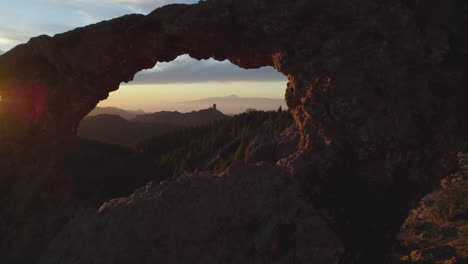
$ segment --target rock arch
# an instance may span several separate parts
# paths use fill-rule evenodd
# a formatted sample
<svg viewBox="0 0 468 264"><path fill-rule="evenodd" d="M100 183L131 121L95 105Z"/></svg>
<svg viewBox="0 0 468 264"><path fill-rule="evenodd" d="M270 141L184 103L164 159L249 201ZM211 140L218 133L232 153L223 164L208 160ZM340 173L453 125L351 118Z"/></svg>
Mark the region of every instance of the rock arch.
<svg viewBox="0 0 468 264"><path fill-rule="evenodd" d="M468 6L457 1L351 1L340 0L332 1L236 0L230 1L212 0L193 5L171 5L156 10L147 16L130 15L78 29L52 37L40 36L0 56L0 90L3 112L29 119L43 135L56 137L60 140L73 133L80 120L122 82L130 81L136 72L153 66L158 61L169 61L184 53L196 58L228 59L234 64L247 68L271 65L289 78L286 99L302 136L298 152L276 165L291 175L317 210L341 240L346 250L340 263L379 263L388 248L399 225L414 201L436 186L438 180L456 166L454 152L466 138L467 88L468 25L464 16Z"/></svg>
<svg viewBox="0 0 468 264"><path fill-rule="evenodd" d="M233 63L244 68L254 68L273 65L274 47L266 43L269 39L261 34L257 25L249 28L247 24L238 22L229 7L223 6L201 4L198 8L188 5L170 5L157 10L147 16L139 15L130 15L71 31L54 37L42 36L33 39L26 45L20 45L6 55L3 62L1 92L4 98L4 107L6 111L29 117L41 123L49 130L56 130L56 133L72 132L78 121L82 118L101 100L107 98L109 92L117 90L121 82L129 82L137 72L154 66L156 62L164 62L171 61L180 55L187 54L196 59L214 58L220 60L228 59ZM41 102L17 99L39 93L47 93L47 102L44 101L44 114L39 116L33 106ZM59 119L64 122L55 128ZM74 104L73 109L65 105ZM208 19L208 14L216 14Z"/></svg>

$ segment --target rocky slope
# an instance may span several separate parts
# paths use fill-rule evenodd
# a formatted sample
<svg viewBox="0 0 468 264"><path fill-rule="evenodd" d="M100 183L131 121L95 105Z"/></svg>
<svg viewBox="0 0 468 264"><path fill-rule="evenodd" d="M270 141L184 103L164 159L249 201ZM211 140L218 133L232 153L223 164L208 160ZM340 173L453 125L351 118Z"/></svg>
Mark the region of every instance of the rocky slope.
<svg viewBox="0 0 468 264"><path fill-rule="evenodd" d="M214 203L211 212L219 212L222 217L214 219L206 234L197 232L206 215L191 223L176 225L187 234L192 231L198 245L188 243L181 231L168 227L153 234L166 234L181 239L180 247L169 239L169 252L157 249L161 243L155 235L155 247L149 248L149 237L141 230L147 226L159 230L152 222L161 215L148 214L146 218L117 203L107 206L109 213L100 212L84 218L77 216L55 239L43 257L44 261L65 259L80 255L93 258L93 249L102 249L103 262L109 262L119 255L124 263L130 256L112 254L117 248L124 252L141 253L151 259L206 259L213 254L217 234L226 233L226 239L218 241L236 255L231 257L215 257L223 262L262 262L246 252L245 235L226 219L235 213L240 215L239 223L244 223L252 215L238 208L254 206L264 198L267 204L277 205L269 188L278 169L298 185L291 189L280 183L281 189L298 198L286 204L313 207L317 215L309 226L326 232L332 245L318 241L310 243L297 232L293 249L310 254L306 259L321 263L380 263L389 251L400 226L413 203L437 186L441 178L457 167L455 152L467 141L468 33L468 2L453 0L400 1L380 0L257 0L208 0L195 5L171 5L156 10L148 15L129 15L50 37L40 35L0 56L0 78L1 110L5 115L22 119L26 124L18 135L37 141L36 155L27 156L25 163L34 164L30 173L22 172L20 181L13 186L7 182L9 203L39 201L34 210L1 210L2 222L2 257L15 260L21 251L37 256L62 225L57 224L42 228L51 215L62 215L65 223L70 215L61 201L69 196L69 204L80 204L70 194L67 179L54 170L54 161L69 136L75 132L80 120L122 82L129 82L137 71L153 67L156 62L169 61L184 53L198 59L227 59L245 69L271 65L289 78L285 99L294 117L301 136L296 153L278 162L274 169L246 166L238 177L220 178L225 190L234 189L236 199L221 198L225 203ZM246 191L244 200L241 179L262 175L263 170L270 175L260 181L266 190ZM260 230L269 230L267 215L281 215L283 207L267 206L260 210ZM188 188L186 195L208 202L220 198L211 192ZM135 211L163 210L164 203L143 195L141 200L145 205ZM286 224L295 223L297 231L307 217L299 212L296 217L286 216ZM99 246L107 234L114 235L116 247L103 248ZM281 247L267 246L282 262L287 263ZM183 218L192 204L171 209ZM14 234L25 230L34 235L35 242ZM129 228L120 238L116 231L123 223ZM196 177L187 177L187 186L203 181ZM124 199L123 204L140 204L135 194L135 201ZM102 234L92 234L91 228L104 230ZM246 203L242 206L233 206L237 199ZM141 241L143 254L136 246ZM152 190L153 196L165 194ZM26 140L18 140L18 145L25 144ZM169 190L177 190L177 182ZM323 260L312 252L320 252ZM35 219L31 223L20 219ZM134 243L126 243L128 236ZM177 194L183 198L182 189Z"/></svg>
<svg viewBox="0 0 468 264"><path fill-rule="evenodd" d="M425 196L421 201L419 207L411 211L409 216L405 221L398 238L398 243L395 248L395 255L393 256L401 260L394 263L410 264L417 263L452 264L465 263L468 261L468 153L458 153L460 169L456 172L443 179L441 188Z"/></svg>
<svg viewBox="0 0 468 264"><path fill-rule="evenodd" d="M275 163L280 160L288 157L296 152L297 148L300 138L300 136L295 126L291 126L284 130L279 137L274 138L263 133L256 136L248 146L247 145L245 156L245 163L251 163L266 162Z"/></svg>
<svg viewBox="0 0 468 264"><path fill-rule="evenodd" d="M247 165L238 165L232 167L222 175L203 173L187 176L169 184L158 184L150 183L129 196L109 201L93 212L80 212L61 232L52 242L39 263L89 263L93 260L103 263L152 263L156 260L163 263L279 263L337 263L343 250L338 238L314 208L300 197L299 187L278 169L270 165L251 166ZM93 247L85 245L93 240Z"/></svg>
<svg viewBox="0 0 468 264"><path fill-rule="evenodd" d="M288 109L284 100L284 99L263 98L251 97L240 97L236 95L230 95L222 97L215 97L205 98L197 100L180 102L175 104L176 108L192 110L193 109L199 109L209 105L217 104L219 109L224 113L229 114L237 114L245 112L248 109L254 109L266 111L270 110L277 110L280 106L284 109ZM247 86L245 89L249 89Z"/></svg>

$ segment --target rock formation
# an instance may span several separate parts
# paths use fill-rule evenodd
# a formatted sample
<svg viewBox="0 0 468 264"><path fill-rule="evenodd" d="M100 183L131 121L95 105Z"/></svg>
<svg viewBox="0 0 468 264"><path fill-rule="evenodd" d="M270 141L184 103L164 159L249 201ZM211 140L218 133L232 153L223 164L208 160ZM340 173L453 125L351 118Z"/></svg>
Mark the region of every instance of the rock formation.
<svg viewBox="0 0 468 264"><path fill-rule="evenodd" d="M266 185L260 194L267 207L258 213L260 230L269 230L268 214L278 215L282 210L268 191L275 183L268 178L282 170L298 185L290 190L283 186L285 194L300 192L298 200L292 198L286 203L305 208L318 218L312 229L320 229L325 222L339 240L332 238L334 251L325 243L307 243L302 239L301 214L285 216L287 228L294 228L296 236L286 247L288 257L292 246L299 253L304 246L330 257L325 259L306 258L317 263L381 263L410 207L424 194L433 189L441 178L456 167L455 150L466 140L468 41L468 2L454 0L399 1L383 0L208 0L195 5L170 5L156 10L148 15L130 15L81 28L52 37L40 36L0 56L0 94L2 98L2 114L30 121L22 129L20 134L41 142L33 149L49 155L32 157L27 161L36 164L35 159L49 160L46 172L20 180L11 191L29 190L25 186L33 181L42 201L59 201L68 194L47 188L50 182L67 186L67 180L53 170L54 159L68 137L74 133L80 120L122 82L129 82L139 70L153 67L156 62L170 61L184 53L198 59L227 59L244 69L270 65L287 76L289 80L285 98L301 135L298 152L278 162L268 175L258 181ZM247 235L226 217L246 223L253 219L238 206L222 211L231 204L213 203L210 212L223 218L209 218L205 215L179 215L197 222L175 225L182 230L163 230L141 215L145 208L164 211L163 205L176 207L178 203L164 204L164 194L209 201L211 193L189 188L193 184L219 185L220 189L238 190L238 200L244 194L253 197L242 201L249 203L257 198L255 190L243 193L235 176L262 174L263 166L253 168L246 166L241 174L227 172L228 179L190 177L184 180L187 194L179 194L177 184L166 189L115 201L90 216L78 216L67 225L44 254L45 261L82 256L102 256L102 263L112 262L115 251L99 247L103 255L90 253L109 234L115 235L116 247L123 251L139 253L137 248L120 240L133 236L132 241L155 244L154 248L144 245L145 257L177 261L171 252L161 253L157 248L178 243L141 234L147 230L185 239L179 232L193 231L194 243L205 243L206 247L198 245L175 248L182 261L192 256L205 260L212 255L217 241L233 249L219 248L219 255L229 251L238 255L215 258L224 262L240 263L246 259L255 263L265 263L246 252ZM43 248L61 226L38 230L41 225L12 220L17 214L1 208L6 228L0 229L11 238L25 226L44 234L37 239ZM20 251L21 247L34 248L34 244L25 238L26 243L9 244L3 240L2 248ZM60 203L47 202L49 212L71 216ZM181 202L180 213L192 213L200 203ZM29 201L38 196L15 193L16 201ZM279 255L281 246L260 247ZM124 225L126 232L122 237L112 233ZM204 220L211 224L206 233L200 233ZM233 204L237 199L224 198L220 200ZM295 263L281 258L276 263ZM157 221L170 221L172 215ZM261 240L261 234L248 237ZM157 214L150 213L147 217L158 218ZM181 247L193 240L183 240ZM85 244L76 244L83 237ZM138 213L131 218L132 210ZM47 217L37 216L46 222Z"/></svg>
<svg viewBox="0 0 468 264"><path fill-rule="evenodd" d="M448 264L464 263L468 262L468 223L467 219L468 215L468 153L458 153L459 163L459 170L443 179L440 188L422 198L419 207L412 210L402 226L401 232L398 236L398 242L394 248L394 258L399 259L401 264L423 263Z"/></svg>

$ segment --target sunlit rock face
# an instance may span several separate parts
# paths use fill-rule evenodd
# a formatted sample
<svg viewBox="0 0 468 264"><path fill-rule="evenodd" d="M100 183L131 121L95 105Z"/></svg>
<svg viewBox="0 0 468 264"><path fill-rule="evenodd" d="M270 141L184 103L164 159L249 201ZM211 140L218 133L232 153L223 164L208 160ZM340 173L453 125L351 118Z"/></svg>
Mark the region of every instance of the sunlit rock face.
<svg viewBox="0 0 468 264"><path fill-rule="evenodd" d="M298 186L292 193L299 192L321 217L317 223L326 222L337 238L336 249L340 263L381 263L403 219L415 201L434 187L440 178L456 167L454 152L466 139L468 40L467 3L460 1L379 1L375 0L297 1L270 0L248 1L218 1L212 0L193 5L171 5L156 10L147 16L132 15L78 29L53 37L41 36L0 56L0 89L3 113L22 118L33 116L30 120L43 135L52 135L59 140L73 134L80 120L122 82L130 81L136 72L153 66L157 61L169 61L184 53L198 59L214 58L220 60L228 59L243 69L271 65L289 78L285 99L302 136L296 153L278 162L276 168L286 173ZM88 238L82 248L70 248L53 242L45 255L58 260L60 255L77 256L101 243L90 234L95 231L82 228ZM71 239L62 233L57 239L74 246L81 236L79 223L67 225ZM107 207L115 221L134 221L121 206L113 205ZM196 250L180 248L183 259L210 253L211 245ZM46 100L24 99L21 95L32 94L33 87L45 87ZM97 212L74 221L100 221L110 217ZM108 233L119 225L103 221L98 227ZM228 227L227 244L238 241ZM197 192L206 199L212 194L187 188L187 192ZM131 222L129 232L140 230L137 222ZM237 185L235 177L221 184ZM243 173L254 175L255 169L247 167ZM142 199L151 204L151 199L133 197L136 204ZM212 225L230 227L214 219ZM302 220L298 218L287 218L292 224ZM322 250L318 242L310 250ZM268 222L260 221L260 226L267 229ZM213 211L221 210L220 205L213 205ZM307 246L296 241L293 247ZM29 115L38 111L30 109L41 109L41 114ZM99 255L111 259L112 253ZM315 263L337 263L329 260Z"/></svg>

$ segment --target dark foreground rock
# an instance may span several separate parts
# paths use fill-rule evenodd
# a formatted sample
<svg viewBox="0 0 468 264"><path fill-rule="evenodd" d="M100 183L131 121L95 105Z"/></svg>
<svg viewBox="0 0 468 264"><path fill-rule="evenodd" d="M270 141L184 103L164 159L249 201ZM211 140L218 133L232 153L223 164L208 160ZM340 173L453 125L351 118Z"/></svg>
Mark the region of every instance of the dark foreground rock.
<svg viewBox="0 0 468 264"><path fill-rule="evenodd" d="M42 256L40 263L152 263L156 260L163 263L338 263L344 249L339 238L300 192L295 181L272 165L245 165L239 164L233 166L221 175L202 173L185 176L169 184L159 184L149 183L129 196L109 201L96 210L83 211L67 224L51 243Z"/></svg>

